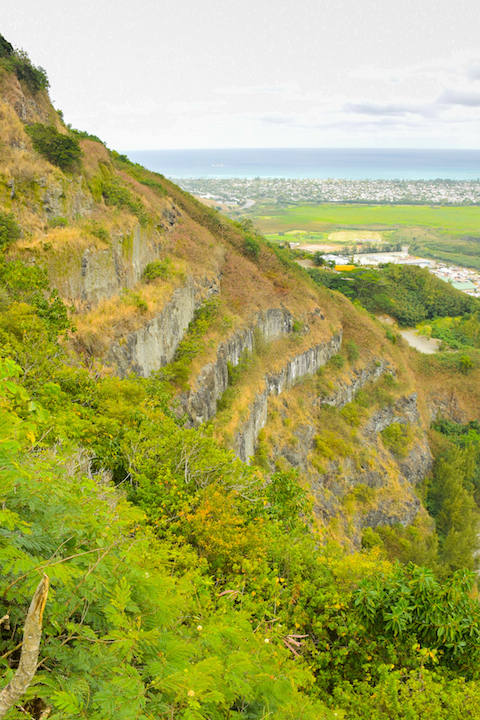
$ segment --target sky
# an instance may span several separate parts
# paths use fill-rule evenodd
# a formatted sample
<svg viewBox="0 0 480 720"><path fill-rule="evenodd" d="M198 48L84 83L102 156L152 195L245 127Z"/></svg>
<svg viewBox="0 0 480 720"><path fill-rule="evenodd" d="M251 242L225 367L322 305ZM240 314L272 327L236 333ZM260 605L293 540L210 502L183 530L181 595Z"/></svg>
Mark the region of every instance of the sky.
<svg viewBox="0 0 480 720"><path fill-rule="evenodd" d="M24 48L34 64L47 69L52 101L72 126L99 136L109 147L121 151L154 149L264 147L480 148L480 11L475 0L398 0L391 2L376 0L193 0L80 0L23 0L3 8L0 33L17 48Z"/></svg>

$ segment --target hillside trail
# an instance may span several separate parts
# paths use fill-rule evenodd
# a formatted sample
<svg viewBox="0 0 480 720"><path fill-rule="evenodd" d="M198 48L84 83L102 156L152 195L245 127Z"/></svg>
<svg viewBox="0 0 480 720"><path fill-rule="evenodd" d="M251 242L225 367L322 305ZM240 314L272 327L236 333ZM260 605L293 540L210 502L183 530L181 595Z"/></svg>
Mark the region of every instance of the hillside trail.
<svg viewBox="0 0 480 720"><path fill-rule="evenodd" d="M440 340L419 335L415 330L400 330L400 335L408 342L410 346L425 354L432 354L438 351L440 344Z"/></svg>

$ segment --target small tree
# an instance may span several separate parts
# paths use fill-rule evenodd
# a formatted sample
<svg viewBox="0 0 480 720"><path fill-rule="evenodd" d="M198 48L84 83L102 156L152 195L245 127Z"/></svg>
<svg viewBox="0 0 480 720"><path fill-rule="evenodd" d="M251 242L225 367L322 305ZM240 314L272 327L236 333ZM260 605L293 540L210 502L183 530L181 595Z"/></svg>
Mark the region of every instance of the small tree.
<svg viewBox="0 0 480 720"><path fill-rule="evenodd" d="M81 155L81 149L78 140L73 137L59 133L54 127L41 124L42 123L37 123L25 128L33 141L34 149L42 154L52 163L58 166L63 170L70 170Z"/></svg>
<svg viewBox="0 0 480 720"><path fill-rule="evenodd" d="M12 45L1 35L0 36L0 57L8 57L14 54L14 49Z"/></svg>

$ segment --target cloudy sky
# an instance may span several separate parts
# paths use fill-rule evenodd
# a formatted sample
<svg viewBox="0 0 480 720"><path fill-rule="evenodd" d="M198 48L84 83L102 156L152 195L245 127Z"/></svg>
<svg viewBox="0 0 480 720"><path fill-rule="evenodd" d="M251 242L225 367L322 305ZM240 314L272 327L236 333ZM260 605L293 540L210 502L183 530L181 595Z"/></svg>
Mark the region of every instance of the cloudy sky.
<svg viewBox="0 0 480 720"><path fill-rule="evenodd" d="M117 150L231 147L371 147L480 148L480 10L476 0L396 0L200 0L128 0L23 0L3 8L0 32L16 47L25 49L34 63L47 69L54 104L74 127L95 133Z"/></svg>

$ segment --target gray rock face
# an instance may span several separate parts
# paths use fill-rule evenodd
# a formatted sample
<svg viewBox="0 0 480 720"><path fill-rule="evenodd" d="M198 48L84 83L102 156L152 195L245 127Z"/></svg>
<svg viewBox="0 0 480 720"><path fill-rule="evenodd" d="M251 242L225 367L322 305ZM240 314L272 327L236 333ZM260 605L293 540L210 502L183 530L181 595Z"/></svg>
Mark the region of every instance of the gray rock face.
<svg viewBox="0 0 480 720"><path fill-rule="evenodd" d="M62 216L62 206L61 199L63 195L63 191L62 187L50 185L46 190L43 197L43 209L48 216Z"/></svg>
<svg viewBox="0 0 480 720"><path fill-rule="evenodd" d="M135 372L144 378L164 366L173 359L176 350L184 335L189 324L193 319L195 310L210 296L219 292L218 277L190 278L184 286L175 290L170 301L164 308L160 314L148 322L140 329L132 333L121 343L115 343L110 349L107 355L107 360L115 367L118 374L123 377L130 372Z"/></svg>
<svg viewBox="0 0 480 720"><path fill-rule="evenodd" d="M183 412L189 416L189 426L195 426L208 420L216 414L217 408L217 402L228 387L228 365L237 366L243 353L247 351L252 352L254 345L254 332L251 327L237 332L226 341L219 344L216 361L205 366L200 373L196 381L195 390L182 396L180 400Z"/></svg>
<svg viewBox="0 0 480 720"><path fill-rule="evenodd" d="M409 396L405 396L396 401L394 405L383 408L373 415L365 429L365 434L376 434L384 430L393 423L406 424L416 424L419 420L419 416L417 404L417 393L415 392Z"/></svg>
<svg viewBox="0 0 480 720"><path fill-rule="evenodd" d="M368 510L361 520L358 524L360 528L369 527L375 528L380 526L400 524L405 527L413 522L421 506L420 500L411 491L401 504L387 500L382 502L374 509Z"/></svg>
<svg viewBox="0 0 480 720"><path fill-rule="evenodd" d="M261 393L257 394L250 410L248 418L236 434L234 442L234 449L238 457L245 462L254 454L256 447L260 430L265 426L267 418L268 402L268 396L281 394L285 389L293 386L297 380L306 375L314 373L334 355L339 351L342 340L342 333L338 332L329 341L313 347L291 359L277 375L268 374L265 379L265 388Z"/></svg>
<svg viewBox="0 0 480 720"><path fill-rule="evenodd" d="M327 343L323 343L313 347L289 361L279 374L275 375L267 375L265 380L266 384L267 394L279 395L287 388L293 386L297 380L307 375L313 374L321 367L335 354L339 351L342 340L341 332L333 336L334 337Z"/></svg>
<svg viewBox="0 0 480 720"><path fill-rule="evenodd" d="M165 242L159 232L146 232L138 224L129 237L119 233L111 238L111 242L102 249L86 249L81 257L72 259L68 267L58 270L53 267L48 269L52 273L51 284L56 287L63 298L70 302L80 302L88 308L94 307L101 301L118 294L124 289L132 288L140 279L147 264L160 257Z"/></svg>
<svg viewBox="0 0 480 720"><path fill-rule="evenodd" d="M227 340L219 344L215 362L207 364L200 373L196 381L194 390L182 396L180 400L182 409L188 416L190 425L197 425L208 420L216 414L218 401L227 388L228 384L228 365L237 366L243 353L253 351L259 333L264 342L268 342L276 339L291 332L293 327L293 318L290 312L283 308L272 308L259 313L254 326L237 331Z"/></svg>
<svg viewBox="0 0 480 720"><path fill-rule="evenodd" d="M434 460L426 439L422 442L419 442L415 444L405 460L399 463L400 471L402 475L406 480L413 485L420 482L432 471Z"/></svg>
<svg viewBox="0 0 480 720"><path fill-rule="evenodd" d="M374 362L364 368L360 369L354 368L350 378L350 382L344 382L340 381L334 392L330 395L320 400L321 405L330 405L340 409L352 401L360 389L364 387L369 381L376 380L387 371L393 372L393 369L388 362L382 360Z"/></svg>
<svg viewBox="0 0 480 720"><path fill-rule="evenodd" d="M256 448L259 434L262 428L266 425L268 409L268 392L266 388L262 393L256 395L255 399L250 409L248 420L244 423L242 427L235 436L234 447L235 454L243 461L248 463Z"/></svg>
<svg viewBox="0 0 480 720"><path fill-rule="evenodd" d="M260 313L257 320L256 327L263 337L266 342L273 340L281 336L291 333L293 328L293 318L290 312L283 308L272 308Z"/></svg>
<svg viewBox="0 0 480 720"><path fill-rule="evenodd" d="M440 391L436 397L430 399L428 408L430 413L430 417L433 422L438 416L459 423L464 423L468 421L468 416L464 409L461 408L458 399L452 391L449 395L445 392L441 396Z"/></svg>

